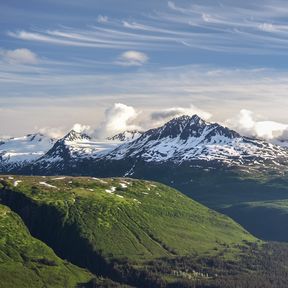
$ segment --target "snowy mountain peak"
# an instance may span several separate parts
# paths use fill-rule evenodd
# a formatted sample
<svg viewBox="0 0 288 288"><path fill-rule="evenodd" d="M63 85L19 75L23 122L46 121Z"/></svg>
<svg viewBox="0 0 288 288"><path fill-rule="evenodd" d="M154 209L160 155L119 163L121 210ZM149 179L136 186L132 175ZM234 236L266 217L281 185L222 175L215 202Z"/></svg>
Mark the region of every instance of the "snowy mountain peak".
<svg viewBox="0 0 288 288"><path fill-rule="evenodd" d="M76 130L72 130L62 138L62 141L66 141L70 142L77 141L87 140L91 140L91 137L84 133L80 133L75 131Z"/></svg>
<svg viewBox="0 0 288 288"><path fill-rule="evenodd" d="M277 159L288 157L288 150L265 142L260 140L243 137L236 132L220 125L216 123L210 123L205 121L195 114L193 117L185 116L175 118L158 128L147 131L139 138L135 140L121 145L105 157L108 159L119 160L131 158L148 162L167 162L181 163L184 161L209 161L214 160L231 165L247 163L252 164L256 161L259 162L269 159L273 161Z"/></svg>
<svg viewBox="0 0 288 288"><path fill-rule="evenodd" d="M190 124L199 125L201 126L207 123L201 118L197 115L196 114L192 116L191 116L189 120L190 120Z"/></svg>
<svg viewBox="0 0 288 288"><path fill-rule="evenodd" d="M197 115L189 116L185 115L173 119L168 122L161 127L156 129L151 130L152 134L156 134L155 136L157 139L169 137L170 138L174 138L178 137L183 140L187 140L192 137L194 138L199 137L205 133L207 138L208 139L214 136L221 136L229 138L233 138L242 137L238 133L234 131L220 125L216 123L208 123L202 119Z"/></svg>
<svg viewBox="0 0 288 288"><path fill-rule="evenodd" d="M172 124L178 125L177 124L181 125L181 122L184 125L186 125L190 123L190 125L199 125L201 126L205 124L206 122L201 118L197 115L196 114L192 116L184 115L177 117L176 117L172 119L163 126L167 125Z"/></svg>
<svg viewBox="0 0 288 288"><path fill-rule="evenodd" d="M33 134L29 134L25 136L6 139L0 142L0 171L7 171L15 166L19 166L24 165L33 161L44 155L55 143L55 139L49 137L40 133Z"/></svg>
<svg viewBox="0 0 288 288"><path fill-rule="evenodd" d="M134 140L140 137L143 133L143 132L136 130L129 130L122 132L115 135L111 137L108 137L107 140L112 141L114 141L125 142Z"/></svg>
<svg viewBox="0 0 288 288"><path fill-rule="evenodd" d="M31 134L28 134L24 137L27 137L27 140L31 142L38 142L50 140L51 142L55 141L55 139L47 137L47 136L41 133L35 133Z"/></svg>
<svg viewBox="0 0 288 288"><path fill-rule="evenodd" d="M190 119L194 121L199 121L206 122L196 114L195 114L193 115L192 115Z"/></svg>
<svg viewBox="0 0 288 288"><path fill-rule="evenodd" d="M189 116L186 115L174 118L165 124L161 127L154 129L152 129L142 135L148 136L152 140L157 140L162 139L169 138L173 139L178 137L183 140L187 139L190 137L196 137L200 136L204 129L209 123L206 122L197 115Z"/></svg>
<svg viewBox="0 0 288 288"><path fill-rule="evenodd" d="M178 137L186 126L190 119L190 117L188 116L182 116L180 117L174 118L162 126L162 127L149 130L143 134L141 138L145 137L143 138L149 137L149 139L153 140L157 140L165 138L173 138Z"/></svg>

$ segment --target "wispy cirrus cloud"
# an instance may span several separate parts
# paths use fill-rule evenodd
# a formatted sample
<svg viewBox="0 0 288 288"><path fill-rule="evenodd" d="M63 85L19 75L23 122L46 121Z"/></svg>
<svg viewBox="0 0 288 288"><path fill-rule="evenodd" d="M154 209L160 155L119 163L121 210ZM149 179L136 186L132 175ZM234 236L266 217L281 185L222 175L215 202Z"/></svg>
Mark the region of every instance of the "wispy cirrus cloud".
<svg viewBox="0 0 288 288"><path fill-rule="evenodd" d="M282 19L288 16L288 9L283 1L278 1L272 6L265 0L263 4L258 1L252 4L225 1L221 4L209 2L197 4L182 5L169 1L165 11L157 11L140 20L112 19L107 16L99 15L96 20L99 25L91 25L81 29L73 27L62 27L52 30L29 30L9 31L8 36L27 41L33 41L59 45L92 48L131 49L171 49L176 47L184 49L196 49L234 53L248 53L252 54L261 53L286 53L288 41L288 24Z"/></svg>
<svg viewBox="0 0 288 288"><path fill-rule="evenodd" d="M217 2L197 1L194 3L184 5L178 4L179 2L168 1L168 6L171 11L157 12L157 16L152 16L153 19L160 19L176 25L190 25L192 31L198 31L199 37L195 45L195 39L186 39L182 44L192 47L197 47L201 44L200 48L205 49L205 44L210 44L209 49L217 51L253 53L285 53L285 45L287 45L287 35L288 23L284 20L288 15L288 10L285 1L260 1L255 1L250 4L245 2L227 1ZM205 35L209 35L210 40L205 39ZM279 48L279 52L274 50Z"/></svg>

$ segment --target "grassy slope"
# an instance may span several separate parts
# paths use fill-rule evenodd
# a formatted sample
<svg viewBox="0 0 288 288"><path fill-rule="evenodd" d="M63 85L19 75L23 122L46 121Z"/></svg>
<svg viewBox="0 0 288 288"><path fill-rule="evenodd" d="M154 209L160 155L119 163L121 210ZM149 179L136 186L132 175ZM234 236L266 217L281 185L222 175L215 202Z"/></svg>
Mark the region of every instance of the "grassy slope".
<svg viewBox="0 0 288 288"><path fill-rule="evenodd" d="M0 205L0 279L0 287L30 287L74 287L77 283L88 282L91 278L91 274L81 269L58 258L50 248L40 241L32 237L19 216L13 212L6 206Z"/></svg>
<svg viewBox="0 0 288 288"><path fill-rule="evenodd" d="M3 177L8 186L18 193L24 194L37 203L55 207L62 212L64 222L77 225L80 235L91 243L95 250L99 252L107 258L127 258L131 260L147 260L166 256L183 255L195 252L199 254L211 254L227 245L236 246L244 240L249 241L256 241L256 239L228 217L219 214L197 203L173 189L161 184L129 179L106 179L102 180L90 178L71 178L59 179L55 177L24 177L18 176L13 179ZM117 190L113 193L108 193L112 186ZM44 182L55 187L47 187L39 182ZM21 180L17 187L13 187L16 180Z"/></svg>
<svg viewBox="0 0 288 288"><path fill-rule="evenodd" d="M152 166L138 164L134 170L133 177L149 179L165 183L172 186L193 199L210 208L225 214L231 217L255 236L264 240L283 241L288 241L288 172L282 169L274 170L267 167L257 169L253 166L249 167L245 167L241 170L234 168L229 169L218 167L208 163L206 169L201 166L187 164L177 167L167 164L155 165L154 162Z"/></svg>
<svg viewBox="0 0 288 288"><path fill-rule="evenodd" d="M196 170L189 173L189 181L178 179L178 182L173 184L181 191L200 202L233 218L250 232L256 236L265 240L282 241L288 241L288 175L279 176L266 174L254 171L249 173L238 171L198 171Z"/></svg>

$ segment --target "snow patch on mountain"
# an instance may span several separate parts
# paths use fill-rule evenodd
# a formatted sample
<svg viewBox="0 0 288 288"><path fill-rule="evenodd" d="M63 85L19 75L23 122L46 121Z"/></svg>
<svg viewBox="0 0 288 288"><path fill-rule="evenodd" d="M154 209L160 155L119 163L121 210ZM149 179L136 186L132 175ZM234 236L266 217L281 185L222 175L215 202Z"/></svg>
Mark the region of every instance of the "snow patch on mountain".
<svg viewBox="0 0 288 288"><path fill-rule="evenodd" d="M34 134L29 134L23 137L19 137L3 140L0 144L0 170L6 169L15 165L23 165L31 162L35 160L44 155L47 151L52 148L56 140L39 133Z"/></svg>
<svg viewBox="0 0 288 288"><path fill-rule="evenodd" d="M119 145L119 142L100 142L93 139L85 133L80 133L72 130L61 139L57 141L53 147L42 157L35 162L38 164L44 163L47 168L50 164L54 166L58 165L59 168L59 163L63 164L63 162L71 161L75 161L88 158L96 159L105 155Z"/></svg>
<svg viewBox="0 0 288 288"><path fill-rule="evenodd" d="M138 139L143 133L143 132L136 130L128 130L123 132L122 132L115 135L107 138L108 141L125 142L132 141Z"/></svg>

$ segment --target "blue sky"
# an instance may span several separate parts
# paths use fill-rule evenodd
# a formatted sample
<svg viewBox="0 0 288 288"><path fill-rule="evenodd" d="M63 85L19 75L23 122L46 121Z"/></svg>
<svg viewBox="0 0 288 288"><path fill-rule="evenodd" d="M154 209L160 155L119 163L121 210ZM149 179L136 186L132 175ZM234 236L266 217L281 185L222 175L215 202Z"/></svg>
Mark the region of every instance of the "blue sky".
<svg viewBox="0 0 288 288"><path fill-rule="evenodd" d="M67 129L77 122L94 126L99 125L116 103L122 103L135 109L137 126L148 121L154 112L172 110L181 111L189 107L195 107L192 112L200 110L209 114L211 120L231 123L231 119L238 119L242 109L253 112L253 121L274 120L284 124L288 122L286 114L288 83L288 4L284 1L264 1L256 0L249 4L244 1L227 0L223 1L163 1L107 0L103 1L33 0L11 0L0 4L0 121L5 124L0 126L0 134L17 135L43 129ZM134 121L132 117L126 121Z"/></svg>

